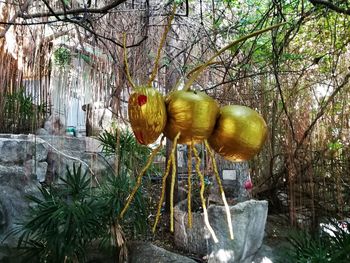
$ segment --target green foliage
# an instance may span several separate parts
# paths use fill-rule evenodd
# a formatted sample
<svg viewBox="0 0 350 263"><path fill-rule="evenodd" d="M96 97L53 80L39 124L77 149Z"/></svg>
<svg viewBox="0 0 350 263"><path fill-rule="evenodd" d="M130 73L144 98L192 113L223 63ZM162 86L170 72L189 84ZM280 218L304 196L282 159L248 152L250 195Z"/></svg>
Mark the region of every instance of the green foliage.
<svg viewBox="0 0 350 263"><path fill-rule="evenodd" d="M328 143L328 149L332 151L336 151L335 152L342 149L343 147L343 145L341 141L339 140L331 142Z"/></svg>
<svg viewBox="0 0 350 263"><path fill-rule="evenodd" d="M291 248L285 249L284 253L283 262L287 263L343 263L350 262L350 233L345 230L337 224L334 220L330 220L327 230L330 233L326 233L324 230L320 233L313 235L303 231L297 231L290 234L288 240L291 244ZM349 230L350 224L347 224Z"/></svg>
<svg viewBox="0 0 350 263"><path fill-rule="evenodd" d="M55 64L62 68L70 64L71 60L71 51L68 49L64 47L58 47L54 52L53 57L54 55L54 60Z"/></svg>
<svg viewBox="0 0 350 263"><path fill-rule="evenodd" d="M21 234L17 246L24 251L25 259L31 262L50 262L54 263L69 262L85 262L87 253L93 241L99 241L102 248L108 248L116 253L118 247L122 247L124 243L121 227L126 223L129 231L139 231L144 229L146 224L146 214L141 192L136 193L135 202L125 217L125 221L119 221L118 216L123 205L134 183L125 175L116 176L112 174L107 174L100 187L93 187L90 175L83 171L81 164L77 169L74 164L72 172L67 167L66 178L61 178L61 184L54 184L49 187L40 187L40 196L34 195L28 195L28 199L32 204L28 215L11 234Z"/></svg>
<svg viewBox="0 0 350 263"><path fill-rule="evenodd" d="M87 176L87 173L82 173L81 166L76 170L75 165L72 174L67 168L66 179L62 178L63 184L52 185L50 188L40 187L40 196L28 195L28 199L32 204L28 218L20 223L17 232L21 233L18 243L19 248L24 249L26 257L31 260L35 259L39 262L73 262L77 260L80 262L84 262L87 246L93 240L100 237L102 229L106 228L103 224L102 216L104 212L97 199L95 198L90 190L90 180Z"/></svg>
<svg viewBox="0 0 350 263"><path fill-rule="evenodd" d="M111 219L116 218L125 204L127 199L135 184L126 173L120 173L119 175L106 177L105 182L101 186L99 193L99 197L104 204L105 213L107 213ZM141 191L138 191L134 198L133 204L131 208L127 211L122 223L123 230L129 234L136 236L136 235L145 233L147 229L147 212L146 205L143 198Z"/></svg>
<svg viewBox="0 0 350 263"><path fill-rule="evenodd" d="M195 178L192 183L192 196L191 201L192 199L192 211L195 212L203 212L203 209L200 195L201 185L201 184L198 178ZM205 185L204 196L207 201L208 196L209 196L212 184L207 176L204 179Z"/></svg>
<svg viewBox="0 0 350 263"><path fill-rule="evenodd" d="M30 132L31 128L35 128L35 126L40 126L40 121L45 115L45 109L44 105L35 106L32 96L26 94L23 88L13 93L7 93L4 97L4 111L0 113L1 120L2 118L1 132L22 133Z"/></svg>
<svg viewBox="0 0 350 263"><path fill-rule="evenodd" d="M140 144L137 142L134 136L130 131L126 130L120 130L114 125L111 131L105 131L99 135L98 139L101 143L102 147L102 151L108 156L115 154L118 158L119 168L119 172L125 173L127 174L136 175L141 168L145 166L148 157L151 153L151 148ZM160 173L153 165L147 170L147 174Z"/></svg>

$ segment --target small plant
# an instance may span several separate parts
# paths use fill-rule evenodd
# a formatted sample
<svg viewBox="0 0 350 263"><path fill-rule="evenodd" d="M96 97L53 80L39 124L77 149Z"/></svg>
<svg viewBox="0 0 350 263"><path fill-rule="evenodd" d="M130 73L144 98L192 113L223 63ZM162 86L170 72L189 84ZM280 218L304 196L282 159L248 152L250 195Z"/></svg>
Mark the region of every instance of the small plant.
<svg viewBox="0 0 350 263"><path fill-rule="evenodd" d="M54 51L53 57L54 55L54 60L55 64L59 66L61 68L63 68L71 63L71 51L68 49L62 46L58 48Z"/></svg>
<svg viewBox="0 0 350 263"><path fill-rule="evenodd" d="M199 179L197 178L196 177L193 181L192 186L192 196L191 201L192 199L192 204L191 208L193 212L201 212L202 214L203 210L200 195L201 183ZM211 187L211 183L208 177L204 177L205 187L204 196L207 201L208 199Z"/></svg>
<svg viewBox="0 0 350 263"><path fill-rule="evenodd" d="M106 218L110 225L113 225L117 222L121 224L123 231L135 236L141 233L145 233L147 228L147 216L146 205L143 198L141 191L137 193L132 207L123 219L123 221L115 221L118 217L124 204L128 197L132 188L134 187L134 181L125 173L121 173L118 175L109 174L106 178L105 181L101 186L99 190L99 197L105 208Z"/></svg>

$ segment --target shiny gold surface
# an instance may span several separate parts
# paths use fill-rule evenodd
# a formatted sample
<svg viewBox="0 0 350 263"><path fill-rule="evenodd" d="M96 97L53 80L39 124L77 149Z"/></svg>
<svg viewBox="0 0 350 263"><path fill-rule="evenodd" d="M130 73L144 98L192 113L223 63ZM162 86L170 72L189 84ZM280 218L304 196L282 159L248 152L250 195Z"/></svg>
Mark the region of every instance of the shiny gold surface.
<svg viewBox="0 0 350 263"><path fill-rule="evenodd" d="M208 140L211 147L218 153L225 158L232 161L242 161L249 160L260 151L265 141L267 133L267 127L265 121L260 115L260 114L248 107L237 105L230 105L221 108L219 117L213 133Z"/></svg>
<svg viewBox="0 0 350 263"><path fill-rule="evenodd" d="M166 111L164 99L162 95L157 91L153 88L149 87L139 87L134 90L129 99L128 110L130 123L136 138L140 144L146 145L155 142L158 137L162 133L166 123Z"/></svg>
<svg viewBox="0 0 350 263"><path fill-rule="evenodd" d="M178 132L182 133L177 143L186 144L190 144L192 139L194 143L198 143L208 138L212 132L219 113L219 108L217 102L209 96L202 92L180 90L171 93L167 96L166 101L167 115L168 117L166 126L164 132L165 136L171 140L174 139Z"/></svg>

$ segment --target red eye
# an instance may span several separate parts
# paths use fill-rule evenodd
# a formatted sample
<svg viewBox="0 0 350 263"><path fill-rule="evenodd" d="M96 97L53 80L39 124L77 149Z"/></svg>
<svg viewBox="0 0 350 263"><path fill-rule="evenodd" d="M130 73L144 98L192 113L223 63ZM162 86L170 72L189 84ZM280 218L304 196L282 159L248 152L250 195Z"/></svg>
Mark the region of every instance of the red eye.
<svg viewBox="0 0 350 263"><path fill-rule="evenodd" d="M137 99L138 99L138 105L141 106L147 103L147 96L143 95L139 95Z"/></svg>

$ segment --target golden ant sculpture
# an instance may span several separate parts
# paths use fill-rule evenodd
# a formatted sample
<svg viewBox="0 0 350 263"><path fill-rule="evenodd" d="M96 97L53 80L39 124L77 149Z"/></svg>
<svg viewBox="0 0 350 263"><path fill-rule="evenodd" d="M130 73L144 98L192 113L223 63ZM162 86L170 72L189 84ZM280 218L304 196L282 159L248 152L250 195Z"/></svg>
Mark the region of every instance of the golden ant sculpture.
<svg viewBox="0 0 350 263"><path fill-rule="evenodd" d="M145 166L137 177L136 184L120 214L123 217L142 182L143 176L162 147L164 137L170 139L173 143L169 160L162 178L162 189L153 230L154 233L159 220L161 209L165 194L166 181L172 167L170 197L170 231L174 232L174 202L173 198L175 185L176 169L175 151L178 143L189 145L188 158L188 226L192 227L191 200L192 152L195 157L196 163L195 167L201 183L200 194L205 224L215 242L219 242L209 222L204 193L205 188L204 177L200 169L200 157L194 145L203 142L209 154L226 212L230 238L234 239L230 213L212 149L225 158L232 161L240 161L249 160L260 151L266 138L267 128L264 119L255 111L247 107L238 105L230 105L220 108L216 101L205 93L196 91L190 89L193 83L208 66L215 63L214 59L231 47L243 41L278 27L286 23L274 25L239 38L220 50L205 63L195 68L188 74L189 78L182 90L174 90L165 97L152 87L152 83L156 76L162 48L174 17L176 6L174 6L173 12L169 19L161 39L152 73L147 84L140 86L135 85L130 75L126 55L126 37L124 33L124 57L128 82L134 90L129 99L128 110L131 127L138 142L145 145L155 142L162 133L164 134L158 147L152 151Z"/></svg>

